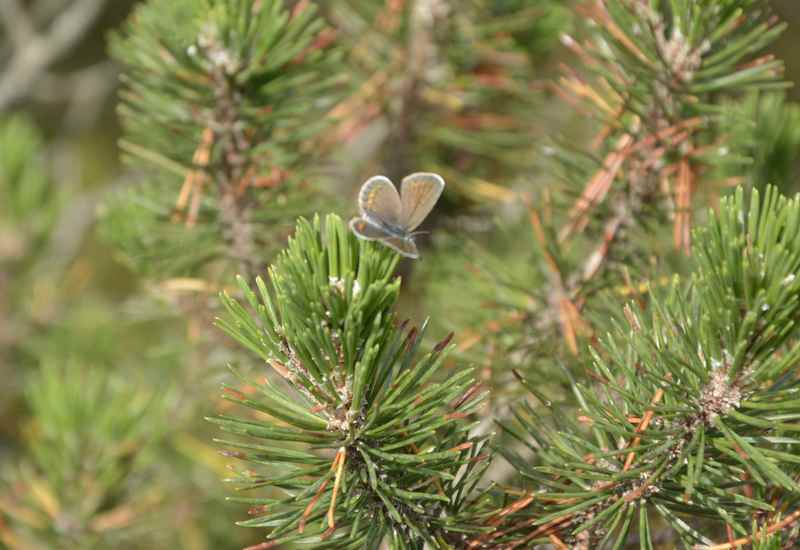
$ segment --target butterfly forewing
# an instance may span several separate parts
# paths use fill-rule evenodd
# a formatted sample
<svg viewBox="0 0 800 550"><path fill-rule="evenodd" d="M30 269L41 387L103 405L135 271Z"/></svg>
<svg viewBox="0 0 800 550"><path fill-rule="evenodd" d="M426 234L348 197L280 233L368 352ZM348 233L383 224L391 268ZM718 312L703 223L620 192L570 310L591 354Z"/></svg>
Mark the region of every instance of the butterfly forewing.
<svg viewBox="0 0 800 550"><path fill-rule="evenodd" d="M431 173L415 173L403 178L400 197L401 203L400 225L408 232L414 231L428 215L438 200L445 186L445 182L439 175Z"/></svg>
<svg viewBox="0 0 800 550"><path fill-rule="evenodd" d="M375 176L366 181L362 186L358 199L361 215L370 220L380 224L387 224L393 227L399 227L401 223L401 200L393 183L387 178L383 176Z"/></svg>

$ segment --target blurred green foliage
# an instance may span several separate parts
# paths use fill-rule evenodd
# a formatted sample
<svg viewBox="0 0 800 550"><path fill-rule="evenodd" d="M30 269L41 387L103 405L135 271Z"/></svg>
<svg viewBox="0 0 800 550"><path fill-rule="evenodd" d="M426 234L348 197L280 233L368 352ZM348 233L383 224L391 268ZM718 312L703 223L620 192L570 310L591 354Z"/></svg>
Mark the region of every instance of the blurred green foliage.
<svg viewBox="0 0 800 550"><path fill-rule="evenodd" d="M224 363L250 364L230 342L210 333L219 290L238 292L230 277L239 258L230 258L217 223L219 207L212 195L202 197L199 224L191 229L171 221L186 172L199 168L194 158L218 100L208 85L209 60L191 56L207 17L250 2L144 2L124 24L134 2L108 1L103 15L75 49L64 53L47 77L75 78L96 62L112 64L113 71L62 89L43 77L38 86L64 92L55 102L31 95L0 114L0 375L5 383L0 415L0 546L16 549L59 548L139 548L234 549L263 540L261 534L233 527L242 510L224 501L227 491L218 481L231 473L211 440L219 432L202 417L231 413L231 405L217 396L220 383L229 379ZM399 310L418 319L428 312L434 315L433 338L458 330L456 357L474 366L486 384L505 386L516 381L511 370L496 368L508 358L532 360L551 376L543 389L552 400L568 395L568 381L556 352L563 342L535 328L522 340L496 322L507 311L530 321L547 274L544 255L515 191L533 191L539 205L559 204L543 190L553 185L553 161L589 176L602 160L599 155L566 154L543 136L565 135L561 144L586 146L588 118L568 111L563 101L542 88L561 61L572 64L575 58L557 45L560 33L574 30L574 6L569 2L506 0L464 2L452 25L435 36L443 60L407 113L402 103L403 66L413 40L406 23L387 35L371 25L387 3L369 0L316 3L328 26L338 26L337 44L350 53L354 43L362 48L358 67L340 71L348 57L310 58L311 67L291 65L291 79L280 79L272 60L231 77L246 97L249 132L244 154L266 173L276 165L293 173L285 188L264 190L253 218L259 272L283 245L297 215L317 209L353 214L351 202L362 176L377 170L441 169L456 196L425 242L424 256L401 292ZM747 151L749 165L720 170L719 178L746 175L756 188L774 184L787 194L799 190L800 117L796 91L751 95L724 113L718 137L739 136L729 149ZM243 59L252 55L252 37L266 49L280 35L266 18L249 22L230 17L218 36ZM324 133L337 123L324 115L349 100L355 114L381 113L353 134ZM777 4L790 25L778 46L792 54L800 45L796 6ZM118 66L109 61L109 51L127 66L120 97L127 141L116 147L123 130L113 114ZM316 19L282 39L296 49L312 44L324 26ZM500 335L493 353L467 343L486 322ZM368 102L359 95L369 77L389 66L389 81ZM651 257L630 270L634 282L651 276ZM223 139L210 155L216 167L227 167ZM36 13L39 28L69 2ZM796 59L788 59L786 81L798 81ZM666 254L657 260L679 269L684 260ZM615 289L598 289L602 299L619 303ZM644 228L640 243L663 239ZM608 308L599 304L592 319L605 319ZM415 139L399 148L397 140L406 131ZM273 114L258 111L263 103L277 106ZM98 89L87 103L72 99ZM304 2L286 1L286 14ZM614 260L622 268L628 260L623 254ZM779 548L775 539L759 548Z"/></svg>

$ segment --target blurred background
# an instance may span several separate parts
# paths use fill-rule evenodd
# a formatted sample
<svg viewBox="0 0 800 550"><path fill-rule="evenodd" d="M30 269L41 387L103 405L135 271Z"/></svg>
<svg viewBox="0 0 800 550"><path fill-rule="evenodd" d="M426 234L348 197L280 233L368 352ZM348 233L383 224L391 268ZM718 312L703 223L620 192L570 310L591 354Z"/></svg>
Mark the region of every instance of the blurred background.
<svg viewBox="0 0 800 550"><path fill-rule="evenodd" d="M117 112L121 65L109 56L109 35L120 30L139 2L128 0L0 0L0 379L0 544L12 548L88 547L114 540L123 547L208 549L239 548L260 539L259 534L232 526L243 515L240 507L224 502L226 462L211 442L215 431L202 420L225 408L216 396L220 381L228 376L225 366L236 354L210 334L216 291L231 281L229 270L218 276L218 285L197 289L209 280L182 274L154 277L119 249L119 234L107 218L119 196L137 199L141 162L122 163L122 125ZM370 171L399 173L384 156L366 163L370 140L382 134L378 124L354 143L326 157L316 176L328 186L329 195L347 199L326 201L320 210L352 215L357 188ZM581 118L545 90L532 102L526 116L532 125L525 146L534 151L555 133L580 135ZM567 14L528 39L537 83L559 75L558 62L569 57L557 37L571 25ZM800 5L794 0L774 0L774 12L790 25L770 50L786 63L786 81L800 81ZM404 292L403 310L414 318L439 311L426 300L426 282L440 276L430 261L419 269L418 281ZM489 181L442 207L451 214L467 203L482 203L487 195L504 195L500 185ZM477 214L434 223L479 229L486 219ZM788 90L788 98L800 101L800 86ZM327 17L330 3L318 2ZM277 248L289 232L278 234Z"/></svg>

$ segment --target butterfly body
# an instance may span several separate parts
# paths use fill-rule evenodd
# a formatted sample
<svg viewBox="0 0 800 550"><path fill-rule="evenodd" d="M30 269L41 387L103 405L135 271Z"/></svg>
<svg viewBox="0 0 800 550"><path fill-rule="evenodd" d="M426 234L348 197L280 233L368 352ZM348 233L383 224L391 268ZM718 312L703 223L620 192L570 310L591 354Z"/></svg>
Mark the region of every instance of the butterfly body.
<svg viewBox="0 0 800 550"><path fill-rule="evenodd" d="M398 238L407 238L408 236L402 227L398 225L389 223L376 218L364 217L363 219L369 224L381 230L391 236Z"/></svg>
<svg viewBox="0 0 800 550"><path fill-rule="evenodd" d="M360 238L380 241L406 257L415 258L419 256L414 237L414 231L428 215L437 201L445 186L444 180L436 174L428 173L414 173L403 179L399 195L392 181L383 176L375 176L364 183L359 194L358 202L361 216L350 221L351 230Z"/></svg>

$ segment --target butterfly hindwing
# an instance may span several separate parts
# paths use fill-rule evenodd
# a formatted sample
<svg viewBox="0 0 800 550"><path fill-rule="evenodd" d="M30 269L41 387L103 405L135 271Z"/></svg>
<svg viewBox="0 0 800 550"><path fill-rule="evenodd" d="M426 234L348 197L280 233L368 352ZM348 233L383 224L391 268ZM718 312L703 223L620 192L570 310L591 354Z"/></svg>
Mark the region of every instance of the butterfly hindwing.
<svg viewBox="0 0 800 550"><path fill-rule="evenodd" d="M381 240L391 236L386 231L379 227L370 223L362 218L355 218L351 220L350 225L351 230L355 233L357 237L368 240Z"/></svg>
<svg viewBox="0 0 800 550"><path fill-rule="evenodd" d="M380 240L385 244L393 249L403 256L414 259L419 257L418 249L413 239L409 238L403 239L395 237L387 237Z"/></svg>
<svg viewBox="0 0 800 550"><path fill-rule="evenodd" d="M400 225L408 232L412 232L423 222L438 200L446 184L441 176L431 173L416 173L408 176L402 180L400 199L401 205Z"/></svg>
<svg viewBox="0 0 800 550"><path fill-rule="evenodd" d="M401 226L401 200L393 183L387 178L383 176L374 176L364 183L359 194L358 201L361 214L364 218L395 227Z"/></svg>
<svg viewBox="0 0 800 550"><path fill-rule="evenodd" d="M367 240L378 240L390 247L402 255L411 258L419 258L418 250L414 242L410 237L404 238L396 236L362 218L353 218L350 223L350 227L357 237Z"/></svg>

